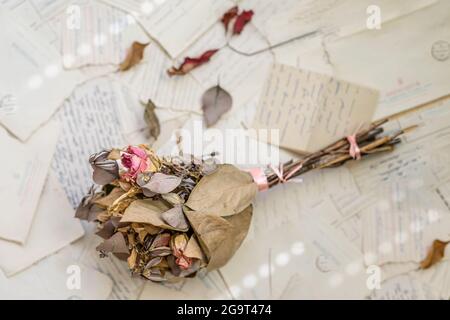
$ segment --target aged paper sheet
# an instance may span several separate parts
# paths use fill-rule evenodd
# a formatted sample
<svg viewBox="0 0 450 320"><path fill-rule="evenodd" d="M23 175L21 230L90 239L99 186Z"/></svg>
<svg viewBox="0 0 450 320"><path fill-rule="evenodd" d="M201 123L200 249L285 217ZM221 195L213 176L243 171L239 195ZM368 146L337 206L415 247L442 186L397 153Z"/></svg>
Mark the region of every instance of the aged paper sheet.
<svg viewBox="0 0 450 320"><path fill-rule="evenodd" d="M374 90L362 87L324 75L283 65L274 65L265 85L255 117L253 125L255 129L267 128L280 130L280 146L297 151L312 152L320 149L335 141L337 137L342 137L355 133L358 129L370 122L378 101L378 93Z"/></svg>

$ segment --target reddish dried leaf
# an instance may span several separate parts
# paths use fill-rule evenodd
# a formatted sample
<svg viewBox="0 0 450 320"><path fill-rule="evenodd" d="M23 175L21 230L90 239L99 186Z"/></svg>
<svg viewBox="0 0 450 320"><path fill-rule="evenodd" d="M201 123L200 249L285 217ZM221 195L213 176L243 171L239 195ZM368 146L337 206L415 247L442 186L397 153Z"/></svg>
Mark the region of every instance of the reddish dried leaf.
<svg viewBox="0 0 450 320"><path fill-rule="evenodd" d="M421 261L420 265L422 269L427 269L434 265L440 261L441 261L444 256L446 245L450 243L450 241L445 242L438 240L434 240L433 244L432 244L426 257L423 261Z"/></svg>
<svg viewBox="0 0 450 320"><path fill-rule="evenodd" d="M185 58L183 63L178 68L172 67L167 71L170 76L177 75L184 75L186 74L195 68L209 61L212 56L219 50L217 49L212 49L214 50L209 50L202 54L200 57L196 58L191 58L187 57Z"/></svg>
<svg viewBox="0 0 450 320"><path fill-rule="evenodd" d="M230 23L232 19L236 17L238 13L238 7L236 6L234 6L225 13L222 18L221 21L224 25L226 33L228 30L229 23Z"/></svg>
<svg viewBox="0 0 450 320"><path fill-rule="evenodd" d="M133 43L127 54L127 55L124 60L119 66L119 70L122 71L126 71L133 67L135 65L139 63L143 58L144 49L145 49L148 44L144 44L137 42L133 42Z"/></svg>
<svg viewBox="0 0 450 320"><path fill-rule="evenodd" d="M241 14L238 15L234 24L233 31L233 35L241 33L247 23L250 22L254 13L252 10L247 10L249 11L244 10Z"/></svg>

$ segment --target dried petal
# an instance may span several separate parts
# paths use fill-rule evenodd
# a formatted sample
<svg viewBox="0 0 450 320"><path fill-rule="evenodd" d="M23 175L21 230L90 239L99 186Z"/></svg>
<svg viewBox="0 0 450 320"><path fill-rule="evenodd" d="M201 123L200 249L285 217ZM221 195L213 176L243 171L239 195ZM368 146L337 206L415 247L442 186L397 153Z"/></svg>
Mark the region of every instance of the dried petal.
<svg viewBox="0 0 450 320"><path fill-rule="evenodd" d="M171 253L172 255L172 250L168 247L160 247L153 249L149 250L150 255L153 257L160 256L160 257L169 256Z"/></svg>
<svg viewBox="0 0 450 320"><path fill-rule="evenodd" d="M161 257L154 257L156 258L152 258L146 265L145 268L147 269L155 266L159 264L164 259Z"/></svg>
<svg viewBox="0 0 450 320"><path fill-rule="evenodd" d="M161 214L162 219L166 222L166 223L174 228L184 231L186 231L189 229L189 225L186 218L183 213L183 211L181 205L176 205L175 207Z"/></svg>
<svg viewBox="0 0 450 320"><path fill-rule="evenodd" d="M233 18L237 16L238 12L238 7L236 6L234 6L225 13L222 18L221 21L223 23L226 32L228 31L228 27L230 22Z"/></svg>
<svg viewBox="0 0 450 320"><path fill-rule="evenodd" d="M213 125L218 122L222 115L231 109L232 105L232 98L230 94L218 85L207 90L203 95L202 99L202 103L203 117L205 121L207 127L211 127Z"/></svg>
<svg viewBox="0 0 450 320"><path fill-rule="evenodd" d="M89 161L91 165L94 170L93 175L93 179L95 183L102 185L106 185L119 178L119 167L116 161L107 159L111 151L105 150L101 151L101 152L91 155Z"/></svg>
<svg viewBox="0 0 450 320"><path fill-rule="evenodd" d="M211 174L215 172L218 168L218 164L216 163L215 159L208 159L203 162L201 166L201 171L202 175L206 176Z"/></svg>
<svg viewBox="0 0 450 320"><path fill-rule="evenodd" d="M168 193L174 190L181 182L181 178L176 176L168 175L161 173L154 173L151 177L149 182L145 185L141 186L144 191L146 189L152 192L163 194Z"/></svg>
<svg viewBox="0 0 450 320"><path fill-rule="evenodd" d="M161 233L163 234L158 234L153 241L151 246L150 248L152 249L160 247L168 247L170 242L171 236L169 233Z"/></svg>
<svg viewBox="0 0 450 320"><path fill-rule="evenodd" d="M173 251L176 253L180 251L184 251L184 250L186 247L189 239L188 238L186 234L182 233L180 233L172 236L170 244Z"/></svg>
<svg viewBox="0 0 450 320"><path fill-rule="evenodd" d="M144 49L148 46L149 43L145 44L140 43L135 41L136 42L133 42L123 62L120 64L119 69L121 71L126 71L128 70L140 62L143 58Z"/></svg>
<svg viewBox="0 0 450 320"><path fill-rule="evenodd" d="M247 10L249 11L244 10L241 14L238 15L234 24L233 31L233 35L240 34L244 28L247 23L250 22L254 13L252 10Z"/></svg>
<svg viewBox="0 0 450 320"><path fill-rule="evenodd" d="M195 58L191 58L187 57L185 58L183 63L178 68L172 67L167 71L170 76L177 75L184 75L191 71L193 69L209 61L212 56L219 50L217 49L212 49L214 50L209 50L204 53L199 57Z"/></svg>
<svg viewBox="0 0 450 320"><path fill-rule="evenodd" d="M144 271L142 275L149 280L156 282L162 282L167 280L164 276L162 272L159 268L152 268L144 270Z"/></svg>

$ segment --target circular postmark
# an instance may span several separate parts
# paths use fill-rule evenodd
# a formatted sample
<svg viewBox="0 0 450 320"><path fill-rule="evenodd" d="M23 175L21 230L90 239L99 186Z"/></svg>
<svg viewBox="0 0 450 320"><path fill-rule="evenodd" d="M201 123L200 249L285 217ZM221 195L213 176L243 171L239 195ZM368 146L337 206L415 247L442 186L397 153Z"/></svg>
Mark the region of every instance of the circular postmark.
<svg viewBox="0 0 450 320"><path fill-rule="evenodd" d="M431 49L431 53L434 59L438 61L445 61L449 59L450 55L450 42L444 41L445 40L441 40L434 42Z"/></svg>

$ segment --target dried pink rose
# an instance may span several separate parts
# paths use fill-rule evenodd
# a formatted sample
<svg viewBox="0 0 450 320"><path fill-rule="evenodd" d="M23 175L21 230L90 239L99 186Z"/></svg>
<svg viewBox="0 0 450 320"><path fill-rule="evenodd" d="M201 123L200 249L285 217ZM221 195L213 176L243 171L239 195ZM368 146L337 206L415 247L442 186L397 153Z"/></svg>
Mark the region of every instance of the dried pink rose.
<svg viewBox="0 0 450 320"><path fill-rule="evenodd" d="M150 164L150 160L145 150L138 147L133 146L129 146L126 151L122 154L121 159L122 165L129 170L121 176L126 180L131 180L135 181L137 175L143 172L148 168Z"/></svg>

